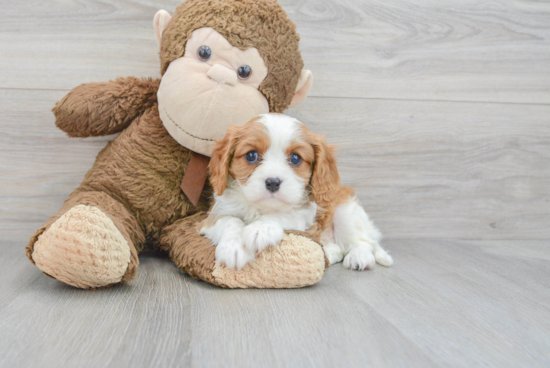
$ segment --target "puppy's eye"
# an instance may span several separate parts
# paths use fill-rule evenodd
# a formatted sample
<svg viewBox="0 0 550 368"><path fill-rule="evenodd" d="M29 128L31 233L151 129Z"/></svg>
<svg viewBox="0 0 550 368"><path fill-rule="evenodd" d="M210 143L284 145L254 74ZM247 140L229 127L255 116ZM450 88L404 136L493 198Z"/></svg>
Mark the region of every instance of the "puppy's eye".
<svg viewBox="0 0 550 368"><path fill-rule="evenodd" d="M237 71L238 75L239 78L243 80L249 78L251 74L251 70L250 66L246 65L242 65L244 66L239 67Z"/></svg>
<svg viewBox="0 0 550 368"><path fill-rule="evenodd" d="M257 151L251 151L247 153L246 153L245 157L246 161L250 164L252 164L256 163L259 159L259 155Z"/></svg>
<svg viewBox="0 0 550 368"><path fill-rule="evenodd" d="M290 157L290 163L295 166L299 166L301 164L302 160L302 159L298 154L293 153Z"/></svg>
<svg viewBox="0 0 550 368"><path fill-rule="evenodd" d="M212 52L209 46L203 45L201 46L200 46L197 52L198 54L199 59L202 61L207 61L211 58L212 54Z"/></svg>

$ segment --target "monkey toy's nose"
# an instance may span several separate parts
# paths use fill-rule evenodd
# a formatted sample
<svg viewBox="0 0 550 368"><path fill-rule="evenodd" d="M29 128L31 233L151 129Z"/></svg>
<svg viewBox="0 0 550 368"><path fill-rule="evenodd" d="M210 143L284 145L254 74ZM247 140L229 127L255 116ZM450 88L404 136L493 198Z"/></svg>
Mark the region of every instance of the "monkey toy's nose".
<svg viewBox="0 0 550 368"><path fill-rule="evenodd" d="M267 190L271 191L272 193L277 191L280 187L281 181L279 178L267 178L265 182Z"/></svg>
<svg viewBox="0 0 550 368"><path fill-rule="evenodd" d="M208 70L207 75L213 80L219 83L224 84L228 84L234 86L237 82L237 75L236 71L230 69L224 66L219 64L215 64Z"/></svg>

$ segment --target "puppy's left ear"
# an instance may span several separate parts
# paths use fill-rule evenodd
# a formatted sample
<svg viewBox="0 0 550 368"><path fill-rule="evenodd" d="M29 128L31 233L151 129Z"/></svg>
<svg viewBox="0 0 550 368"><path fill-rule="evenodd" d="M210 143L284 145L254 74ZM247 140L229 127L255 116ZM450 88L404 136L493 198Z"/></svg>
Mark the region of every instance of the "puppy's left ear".
<svg viewBox="0 0 550 368"><path fill-rule="evenodd" d="M235 151L238 138L240 131L240 127L233 126L228 129L226 134L222 140L217 141L212 153L209 165L210 177L210 181L215 192L218 196L222 195L227 186L227 182L229 177L229 168L232 157Z"/></svg>
<svg viewBox="0 0 550 368"><path fill-rule="evenodd" d="M318 135L314 135L315 139L312 145L315 153L315 161L313 165L313 172L310 183L311 187L311 191L314 201L322 207L324 207L330 203L331 203L336 191L337 187L340 186L340 179L338 171L335 150L336 152L336 146L328 144L324 136Z"/></svg>

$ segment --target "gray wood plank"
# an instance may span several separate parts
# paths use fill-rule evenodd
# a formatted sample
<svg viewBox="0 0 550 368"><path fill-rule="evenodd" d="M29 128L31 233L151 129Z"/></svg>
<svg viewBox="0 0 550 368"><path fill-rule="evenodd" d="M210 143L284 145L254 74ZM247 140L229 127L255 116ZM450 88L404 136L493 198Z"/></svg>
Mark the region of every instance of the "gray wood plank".
<svg viewBox="0 0 550 368"><path fill-rule="evenodd" d="M372 274L381 277L381 285L370 279L370 284L378 288L377 292L367 287L359 277L352 279L348 286L353 293L368 302L392 324L398 326L405 335L411 338L441 366L457 367L480 366L509 367L545 367L550 359L548 305L541 302L549 296L548 289L544 284L549 275L548 261L522 257L511 257L485 253L484 244L472 244L468 242L428 241L388 242L388 248L393 249L400 266L392 271L393 275ZM532 295L530 290L516 287L510 280L515 275L520 278L525 277L538 279L540 294ZM510 242L501 245L513 248L522 246L522 242ZM495 273L502 273L508 270L508 277L494 277ZM458 270L467 265L473 266L464 270ZM476 274L470 272L476 264ZM388 301L395 297L394 304Z"/></svg>
<svg viewBox="0 0 550 368"><path fill-rule="evenodd" d="M550 179L550 106L502 104L311 98L288 113L297 117L317 132L326 134L331 142L339 145L339 167L344 184L354 187L367 210L388 239L441 238L472 239L547 239L550 235L550 214L548 210ZM0 230L7 239L26 240L41 223L58 210L65 198L79 183L92 164L96 155L112 137L85 139L70 139L55 127L50 109L64 91L28 91L0 90L0 145Z"/></svg>
<svg viewBox="0 0 550 368"><path fill-rule="evenodd" d="M0 367L128 367L173 367L188 366L191 359L189 344L192 337L190 333L190 299L186 284L186 279L167 258L148 256L141 257L141 267L138 279L128 283L94 291L80 290L60 283L40 273L38 269L23 261L18 251L17 255L10 254L12 259L23 265L31 278L25 281L12 280L20 285L10 300L0 305ZM2 242L1 248L22 250L21 244ZM10 270L1 269L3 279Z"/></svg>
<svg viewBox="0 0 550 368"><path fill-rule="evenodd" d="M382 0L296 1L287 0L283 2L291 12L301 34L306 65L315 73L314 96L468 101L542 103L548 104L550 100L550 3L543 1L500 0L491 2L442 0L386 1Z"/></svg>
<svg viewBox="0 0 550 368"><path fill-rule="evenodd" d="M24 246L25 242L8 242L4 239L0 244L2 255L0 259L0 311L4 306L8 304L34 282L44 275L34 266L30 263L26 256Z"/></svg>
<svg viewBox="0 0 550 368"><path fill-rule="evenodd" d="M0 366L73 367L149 367L153 366L264 367L353 367L547 367L550 363L550 309L547 302L550 298L550 248L547 241L499 241L395 240L385 244L393 253L396 263L392 268L375 267L372 271L356 272L344 269L341 264L331 267L316 286L297 290L232 290L220 289L180 274L169 260L155 255L142 256L138 279L127 284L97 291L82 291L61 284L44 276L25 281L27 287L17 290L17 296L0 306ZM2 242L2 249L20 249L18 242ZM8 252L8 259L19 261L19 255ZM39 271L28 269L29 274L36 275Z"/></svg>
<svg viewBox="0 0 550 368"><path fill-rule="evenodd" d="M302 38L301 46L306 66L314 72L313 96L537 103L550 104L550 3L541 1L500 0L489 3L421 0L408 1L310 0L299 1L283 0L282 4L296 23ZM82 82L106 80L125 75L157 76L159 68L157 49L151 24L153 16L158 9L163 8L173 12L180 0L131 2L86 0L49 1L40 3L9 0L0 16L0 88L69 89Z"/></svg>

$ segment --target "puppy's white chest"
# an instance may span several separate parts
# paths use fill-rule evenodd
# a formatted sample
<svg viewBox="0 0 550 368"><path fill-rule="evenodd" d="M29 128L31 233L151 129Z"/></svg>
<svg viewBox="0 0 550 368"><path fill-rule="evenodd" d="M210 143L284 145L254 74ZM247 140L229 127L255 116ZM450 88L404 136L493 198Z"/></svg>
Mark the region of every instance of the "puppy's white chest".
<svg viewBox="0 0 550 368"><path fill-rule="evenodd" d="M292 209L275 213L265 214L260 217L262 219L268 219L278 223L285 230L290 230L305 231L313 225L316 216L317 206L313 201L301 207L296 209Z"/></svg>

